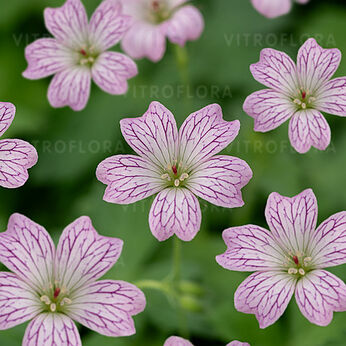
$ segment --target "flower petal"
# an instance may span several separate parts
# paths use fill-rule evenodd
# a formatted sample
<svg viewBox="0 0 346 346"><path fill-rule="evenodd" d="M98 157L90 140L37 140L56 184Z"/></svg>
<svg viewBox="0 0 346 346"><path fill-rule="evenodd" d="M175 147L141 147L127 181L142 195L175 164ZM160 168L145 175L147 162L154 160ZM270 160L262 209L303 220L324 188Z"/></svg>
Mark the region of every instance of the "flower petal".
<svg viewBox="0 0 346 346"><path fill-rule="evenodd" d="M51 105L56 108L67 106L71 107L74 111L79 111L85 108L90 95L91 73L89 69L84 67L74 67L58 73L54 76L49 86L48 93L48 99Z"/></svg>
<svg viewBox="0 0 346 346"><path fill-rule="evenodd" d="M81 217L65 228L60 238L56 254L55 269L57 280L64 287L69 291L73 292L87 283L98 279L112 267L118 259L121 253L123 241L119 239L100 236L93 227L89 217Z"/></svg>
<svg viewBox="0 0 346 346"><path fill-rule="evenodd" d="M226 252L216 257L217 263L228 270L243 271L258 271L278 269L281 268L285 259L279 246L277 245L270 232L265 229L255 225L244 225L246 226L235 227L227 229L223 232L223 238L227 246Z"/></svg>
<svg viewBox="0 0 346 346"><path fill-rule="evenodd" d="M318 45L315 39L309 38L299 50L297 60L297 70L300 81L300 86L311 93L314 93L321 86L330 79L337 69L341 60L341 52L337 49L324 49Z"/></svg>
<svg viewBox="0 0 346 346"><path fill-rule="evenodd" d="M331 135L331 131L329 126L326 120L322 114L318 111L313 109L306 109L308 110L303 110L296 113L294 115L291 119L289 125L289 135L290 141L293 147L300 153L305 153L309 151L312 146L320 150L325 150L330 143Z"/></svg>
<svg viewBox="0 0 346 346"><path fill-rule="evenodd" d="M23 340L23 346L49 346L53 345L66 346L80 346L82 345L77 327L69 317L63 314L57 313L42 313L35 318L35 319L31 321L26 330Z"/></svg>
<svg viewBox="0 0 346 346"><path fill-rule="evenodd" d="M171 336L165 341L164 346L193 346L193 344L189 341L180 337L176 336Z"/></svg>
<svg viewBox="0 0 346 346"><path fill-rule="evenodd" d="M238 120L229 122L222 119L222 108L217 104L212 104L196 112L189 115L182 125L179 132L180 158L184 165L188 167L191 170L198 167L202 163L207 161L211 157L227 147L235 138L238 134L240 128L240 124Z"/></svg>
<svg viewBox="0 0 346 346"><path fill-rule="evenodd" d="M127 336L135 334L134 322L131 316L141 312L145 309L146 301L143 292L133 285L123 281L104 280L93 283L82 288L77 292L75 297L72 297L72 304L69 305L69 309L67 313L71 318L102 335L113 336Z"/></svg>
<svg viewBox="0 0 346 346"><path fill-rule="evenodd" d="M28 67L23 73L23 77L30 79L38 79L46 77L61 71L73 65L73 58L72 54L69 50L56 40L51 38L43 38L35 41L26 47L25 52L25 56L28 63Z"/></svg>
<svg viewBox="0 0 346 346"><path fill-rule="evenodd" d="M148 159L155 164L161 169L173 164L173 161L177 159L177 144L178 133L175 119L172 113L159 102L152 102L147 111L142 117L123 119L120 122L121 130L124 137L127 142L137 154Z"/></svg>
<svg viewBox="0 0 346 346"><path fill-rule="evenodd" d="M55 250L53 242L47 231L41 226L35 223L23 215L17 214L13 214L9 220L6 232L0 234L0 261L10 270L17 274L19 278L26 282L32 288L40 290L46 287L52 281L53 261Z"/></svg>
<svg viewBox="0 0 346 346"><path fill-rule="evenodd" d="M286 14L290 11L291 7L291 0L251 0L252 3L256 10L263 15L269 18L272 18L280 16Z"/></svg>
<svg viewBox="0 0 346 346"><path fill-rule="evenodd" d="M275 192L269 195L266 207L265 214L268 225L276 240L287 252L290 251L294 252L297 251L304 252L315 230L316 226L318 209L316 197L311 189L308 189L291 198L283 196Z"/></svg>
<svg viewBox="0 0 346 346"><path fill-rule="evenodd" d="M175 234L184 241L188 241L192 240L200 229L201 219L201 212L199 203L196 197L191 192L184 188L166 188L157 195L152 205L149 216L149 222L151 231L156 238L160 241L163 241Z"/></svg>
<svg viewBox="0 0 346 346"><path fill-rule="evenodd" d="M310 272L298 281L295 294L297 303L303 315L312 323L322 326L327 326L332 320L334 311L344 311L346 307L346 286L344 282L334 275L324 270L315 270Z"/></svg>
<svg viewBox="0 0 346 346"><path fill-rule="evenodd" d="M236 291L234 296L235 308L239 311L244 313L255 314L261 328L265 328L274 323L279 319L284 312L294 292L296 281L292 276L277 271L257 272L252 274L245 280L241 284Z"/></svg>
<svg viewBox="0 0 346 346"><path fill-rule="evenodd" d="M8 188L17 188L23 186L28 179L28 169L32 167L37 163L38 157L36 149L30 144L24 141L16 139L6 139L4 140L0 140L0 186Z"/></svg>
<svg viewBox="0 0 346 346"><path fill-rule="evenodd" d="M320 268L324 268L338 265L346 263L346 211L344 211L333 215L323 222L320 225L315 232L309 248L311 249L311 255L314 265Z"/></svg>
<svg viewBox="0 0 346 346"><path fill-rule="evenodd" d="M129 27L131 22L131 18L122 14L122 8L121 3L117 0L103 0L93 14L90 21L89 28L89 39L91 44L99 51L105 51L119 42Z"/></svg>
<svg viewBox="0 0 346 346"><path fill-rule="evenodd" d="M250 346L250 344L245 342L242 342L235 340L225 346Z"/></svg>
<svg viewBox="0 0 346 346"><path fill-rule="evenodd" d="M0 272L0 330L8 329L32 319L41 311L42 307L39 300L36 295L29 286L28 286L14 274L6 272Z"/></svg>
<svg viewBox="0 0 346 346"><path fill-rule="evenodd" d="M296 110L291 99L276 91L271 89L265 89L252 93L245 101L243 107L244 111L255 120L254 125L254 130L260 132L266 132L275 129L291 117L292 117Z"/></svg>
<svg viewBox="0 0 346 346"><path fill-rule="evenodd" d="M118 95L125 94L128 89L128 85L127 80L133 77L138 74L137 66L134 61L125 55L120 53L114 52L105 52L100 55L97 59L92 68L92 77L96 84L103 90L113 95Z"/></svg>
<svg viewBox="0 0 346 346"><path fill-rule="evenodd" d="M346 116L346 77L341 77L332 80L324 84L324 86L318 91L318 95L316 97L316 108L321 111L336 115L342 116Z"/></svg>
<svg viewBox="0 0 346 346"><path fill-rule="evenodd" d="M204 199L213 204L220 206L231 208L244 206L244 202L242 198L241 189L249 182L252 177L252 171L246 162L238 158L229 156L217 155L202 164L190 175L187 187L197 196Z"/></svg>
<svg viewBox="0 0 346 346"><path fill-rule="evenodd" d="M0 137L5 133L10 126L15 116L16 109L14 105L12 103L4 102L0 102Z"/></svg>
<svg viewBox="0 0 346 346"><path fill-rule="evenodd" d="M291 58L285 53L270 48L266 48L261 51L259 62L251 65L250 69L253 76L258 82L290 97L295 94L298 87L298 83L295 64Z"/></svg>
<svg viewBox="0 0 346 346"><path fill-rule="evenodd" d="M80 0L67 0L64 5L58 8L45 8L44 13L45 23L46 27L55 38L61 43L75 49L81 49L81 46L87 43L88 31L88 18L84 6Z"/></svg>
<svg viewBox="0 0 346 346"><path fill-rule="evenodd" d="M203 17L200 12L196 7L189 5L180 8L175 12L173 16L169 21L165 23L166 27L166 33L170 41L181 46L185 45L186 41L192 41L198 39L202 33L204 28L204 22Z"/></svg>
<svg viewBox="0 0 346 346"><path fill-rule="evenodd" d="M111 203L126 204L132 203L150 196L162 190L163 186L163 181L160 177L159 173L155 172L155 167L146 160L140 157L132 155L115 155L117 156L110 157L100 163L96 171L97 179L103 183L108 185L104 195L104 200Z"/></svg>
<svg viewBox="0 0 346 346"><path fill-rule="evenodd" d="M135 59L140 59L146 57L154 62L161 60L165 52L166 48L166 39L160 27L145 23L146 22L135 22L127 32L121 42L121 44L123 51L130 56Z"/></svg>

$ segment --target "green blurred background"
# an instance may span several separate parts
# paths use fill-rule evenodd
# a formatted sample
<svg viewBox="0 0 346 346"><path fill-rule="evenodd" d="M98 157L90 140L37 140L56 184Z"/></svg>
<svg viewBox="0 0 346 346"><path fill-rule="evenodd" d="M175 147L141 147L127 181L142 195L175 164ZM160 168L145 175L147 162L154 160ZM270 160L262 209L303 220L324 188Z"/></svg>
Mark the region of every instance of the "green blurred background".
<svg viewBox="0 0 346 346"><path fill-rule="evenodd" d="M203 217L201 230L193 241L183 244L183 278L197 282L203 287L203 294L198 297L199 308L187 313L187 324L191 341L196 345L223 345L234 339L247 341L253 346L346 346L346 313L335 313L332 324L323 328L310 324L300 313L293 298L284 315L278 322L261 331L254 316L236 312L233 303L233 296L237 287L248 274L227 271L216 264L215 257L226 249L220 234L227 227L251 223L266 227L264 212L267 196L273 191L292 197L308 187L313 188L319 203L319 222L339 211L344 210L346 205L345 178L346 123L343 118L326 115L332 131L332 142L328 150L321 152L313 149L305 155L298 154L289 146L287 124L269 133L263 134L253 132L253 120L242 111L242 104L246 96L262 87L251 77L249 65L257 61L261 48L270 47L285 51L295 59L298 48L309 37L315 37L323 47L339 47L344 56L336 76L346 75L346 5L344 0L313 0L306 6L295 6L289 15L273 20L265 19L253 9L249 0L207 0L193 1L204 14L206 25L201 39L187 44L189 84L181 81L174 47L169 45L164 59L156 64L143 60L138 62L139 75L131 80L128 94L120 97L108 95L93 86L89 103L83 111L77 113L68 108L54 110L48 103L46 96L49 79L29 82L20 75L26 67L24 56L25 46L40 37L48 35L43 23L43 8L61 6L64 0L13 0L9 1L1 0L0 25L0 100L13 102L17 108L16 118L4 137L25 139L35 145L39 154L39 162L30 172L30 179L24 187L14 190L0 189L0 230L5 231L9 216L16 211L22 213L46 228L56 241L65 226L81 215L90 215L96 228L102 235L118 237L124 240L125 244L121 258L105 277L135 282L145 279L162 279L172 270L172 239L160 244L150 233L147 218L152 199L126 206L107 204L102 199L105 186L98 182L95 176L96 165L111 154L132 153L120 134L119 121L123 117L143 115L152 100L160 101L174 113L180 125L188 114L211 103L220 103L226 120L240 119L241 133L224 153L245 159L253 169L254 177L243 191L245 207L237 209L219 208L201 201ZM168 336L179 333L179 316L176 305L160 292L146 289L147 309L135 319L138 334L125 338L108 338L80 327L83 345L160 346ZM0 333L0 344L6 346L20 345L25 329L23 325ZM333 272L346 281L346 267L330 268ZM84 0L90 15L100 1Z"/></svg>

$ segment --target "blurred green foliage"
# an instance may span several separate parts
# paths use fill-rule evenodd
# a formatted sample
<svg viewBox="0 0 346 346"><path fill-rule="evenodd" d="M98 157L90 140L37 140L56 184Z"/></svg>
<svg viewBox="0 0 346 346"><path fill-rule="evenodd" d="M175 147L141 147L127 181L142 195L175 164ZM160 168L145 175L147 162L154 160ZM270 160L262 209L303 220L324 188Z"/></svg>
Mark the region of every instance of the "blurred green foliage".
<svg viewBox="0 0 346 346"><path fill-rule="evenodd" d="M102 201L104 186L95 178L95 170L100 161L113 154L132 152L120 134L119 119L143 114L152 100L158 100L172 110L180 125L189 113L214 102L221 104L226 120L240 119L241 132L225 153L245 159L253 169L254 177L244 191L245 207L238 209L222 209L201 201L203 216L201 231L192 242L183 244L183 278L197 282L203 287L202 310L188 314L187 322L191 340L197 345L223 345L234 339L247 341L253 346L341 346L346 344L346 314L336 313L332 323L324 328L313 325L303 318L293 299L283 317L273 326L261 331L254 316L236 312L233 303L233 296L237 287L248 274L227 271L216 264L215 257L226 249L220 234L227 227L251 223L265 226L264 210L267 197L273 190L290 197L309 187L313 188L319 203L319 222L344 209L346 204L345 179L346 122L340 117L326 115L332 130L332 144L326 152L312 150L305 155L298 154L289 146L287 124L270 133L262 134L253 132L253 120L242 111L242 103L247 95L262 88L252 77L248 65L257 61L261 48L270 47L285 51L294 58L299 47L307 37L314 36L323 47L338 47L345 54L336 76L346 75L346 49L345 30L346 8L344 1L314 0L306 6L296 6L289 15L270 21L254 11L249 0L204 0L194 1L204 14L206 25L203 35L198 41L187 44L189 85L180 82L174 47L169 46L164 59L155 64L145 60L138 62L139 75L131 81L128 94L120 97L108 95L93 86L90 101L85 110L76 113L67 108L54 110L48 103L46 96L49 79L30 81L23 78L20 73L25 69L24 48L28 43L47 34L43 20L43 9L48 6L60 6L64 0L2 1L0 16L0 100L13 102L17 107L16 119L5 136L25 139L35 145L39 154L39 162L30 172L30 179L24 187L16 190L0 189L0 230L4 232L9 216L15 212L20 212L46 227L56 242L65 226L81 215L90 215L96 228L102 235L118 237L126 241L120 261L105 277L134 282L145 279L162 279L171 271L172 239L161 244L150 234L147 218L152 198L129 206L111 205ZM80 329L83 345L160 346L168 336L178 333L179 319L176 308L160 291L145 290L147 301L147 310L135 318L138 334L125 338L107 338L84 328ZM0 333L0 345L19 346L25 329L23 325ZM346 266L330 269L346 281ZM90 14L100 1L84 0Z"/></svg>

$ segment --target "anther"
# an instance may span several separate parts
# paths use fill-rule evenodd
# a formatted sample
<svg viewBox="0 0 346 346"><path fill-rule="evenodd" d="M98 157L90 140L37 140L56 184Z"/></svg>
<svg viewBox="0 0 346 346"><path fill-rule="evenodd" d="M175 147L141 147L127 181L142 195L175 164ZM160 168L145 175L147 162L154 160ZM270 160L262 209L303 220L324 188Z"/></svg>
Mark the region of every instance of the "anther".
<svg viewBox="0 0 346 346"><path fill-rule="evenodd" d="M304 91L302 91L302 99L305 99L306 95L306 92Z"/></svg>
<svg viewBox="0 0 346 346"><path fill-rule="evenodd" d="M294 274L297 274L298 272L299 271L295 268L289 268L288 270L288 274L292 274L290 275Z"/></svg>
<svg viewBox="0 0 346 346"><path fill-rule="evenodd" d="M47 305L51 304L51 302L48 296L44 295L45 296L41 296L40 300L46 304Z"/></svg>
<svg viewBox="0 0 346 346"><path fill-rule="evenodd" d="M190 176L186 173L182 173L184 174L181 174L180 179L179 177L180 181L183 181L189 177Z"/></svg>
<svg viewBox="0 0 346 346"><path fill-rule="evenodd" d="M293 102L299 105L303 104L302 103L299 99L295 99Z"/></svg>
<svg viewBox="0 0 346 346"><path fill-rule="evenodd" d="M174 165L172 166L172 170L175 176L176 174L177 176L177 171L178 173L176 165Z"/></svg>
<svg viewBox="0 0 346 346"><path fill-rule="evenodd" d="M312 259L311 257L307 257L305 258L304 259L304 264L306 265L313 260Z"/></svg>
<svg viewBox="0 0 346 346"><path fill-rule="evenodd" d="M179 179L175 179L174 184L177 188L178 187L180 183Z"/></svg>
<svg viewBox="0 0 346 346"><path fill-rule="evenodd" d="M57 311L56 310L56 305L57 304L54 303L50 304L50 310L53 312Z"/></svg>
<svg viewBox="0 0 346 346"><path fill-rule="evenodd" d="M61 289L57 287L54 292L54 299L55 299L59 296Z"/></svg>
<svg viewBox="0 0 346 346"><path fill-rule="evenodd" d="M65 298L64 297L60 303L61 307L62 306L66 304L71 304L72 302L72 300L66 297Z"/></svg>
<svg viewBox="0 0 346 346"><path fill-rule="evenodd" d="M303 276L304 274L305 276L305 272L303 268L300 268L299 270L299 274Z"/></svg>
<svg viewBox="0 0 346 346"><path fill-rule="evenodd" d="M306 109L307 107L305 103L302 103L301 106L303 109Z"/></svg>
<svg viewBox="0 0 346 346"><path fill-rule="evenodd" d="M170 178L168 173L164 173L166 174L162 174L161 177L162 179L170 181Z"/></svg>
<svg viewBox="0 0 346 346"><path fill-rule="evenodd" d="M316 102L316 98L314 97L310 97L308 101L310 103L314 102L315 100Z"/></svg>
<svg viewBox="0 0 346 346"><path fill-rule="evenodd" d="M298 257L297 256L293 256L293 260L296 265L300 264L299 263Z"/></svg>

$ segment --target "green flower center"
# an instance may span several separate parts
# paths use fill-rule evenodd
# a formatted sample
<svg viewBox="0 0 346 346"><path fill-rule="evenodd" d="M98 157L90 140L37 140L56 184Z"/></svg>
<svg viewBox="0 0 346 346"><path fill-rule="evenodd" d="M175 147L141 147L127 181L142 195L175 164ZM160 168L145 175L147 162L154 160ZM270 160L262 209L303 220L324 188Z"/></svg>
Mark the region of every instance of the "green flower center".
<svg viewBox="0 0 346 346"><path fill-rule="evenodd" d="M189 174L186 168L183 164L182 162L177 163L177 160L175 160L172 165L170 163L163 171L161 177L166 183L167 181L167 186L180 187L185 185L189 177Z"/></svg>
<svg viewBox="0 0 346 346"><path fill-rule="evenodd" d="M48 289L44 289L44 294L40 296L40 300L43 306L43 311L52 312L63 312L66 308L72 301L69 297L69 293L67 289L63 287L61 289L56 281L55 284L50 283Z"/></svg>
<svg viewBox="0 0 346 346"><path fill-rule="evenodd" d="M314 108L314 103L316 100L316 99L308 90L304 90L302 87L301 89L299 89L297 94L295 98L292 99L293 102L296 106L298 110L302 110Z"/></svg>
<svg viewBox="0 0 346 346"><path fill-rule="evenodd" d="M314 269L313 267L312 258L299 251L298 250L295 254L289 253L289 256L286 257L287 262L285 263L285 267L288 273L289 274L294 276L298 278L300 278L304 276L310 271Z"/></svg>
<svg viewBox="0 0 346 346"><path fill-rule="evenodd" d="M85 45L77 52L78 56L78 61L79 65L83 66L92 67L92 66L96 60L98 58L99 54L95 49L93 46L89 46Z"/></svg>
<svg viewBox="0 0 346 346"><path fill-rule="evenodd" d="M170 18L171 14L171 12L168 5L166 0L150 0L149 3L148 14L148 18L151 23L155 24L159 24L165 21Z"/></svg>

